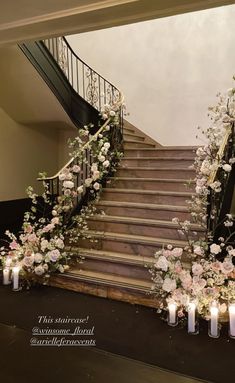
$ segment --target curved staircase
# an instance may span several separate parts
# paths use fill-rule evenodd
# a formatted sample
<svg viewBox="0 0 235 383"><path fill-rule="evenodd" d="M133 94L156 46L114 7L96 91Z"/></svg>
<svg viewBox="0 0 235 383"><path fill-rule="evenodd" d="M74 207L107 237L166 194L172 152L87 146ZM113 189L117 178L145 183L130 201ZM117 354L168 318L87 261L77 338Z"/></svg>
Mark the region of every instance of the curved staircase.
<svg viewBox="0 0 235 383"><path fill-rule="evenodd" d="M186 240L178 234L177 225L171 221L176 216L182 220L190 219L186 201L193 194L193 186L187 188L186 184L189 180L194 178L194 171L188 167L193 163L195 154L193 147L163 147L131 125L126 122L124 126L124 156L116 173L115 177L111 177L103 191L97 207L100 213L89 220L89 232L94 242L82 239L72 249L73 256L85 257L84 263L79 263L67 273L53 277L51 283L52 285L109 298L156 307L158 302L149 295L151 287L151 281L147 266L154 262L154 254L156 250L169 243L176 246L186 246Z"/></svg>

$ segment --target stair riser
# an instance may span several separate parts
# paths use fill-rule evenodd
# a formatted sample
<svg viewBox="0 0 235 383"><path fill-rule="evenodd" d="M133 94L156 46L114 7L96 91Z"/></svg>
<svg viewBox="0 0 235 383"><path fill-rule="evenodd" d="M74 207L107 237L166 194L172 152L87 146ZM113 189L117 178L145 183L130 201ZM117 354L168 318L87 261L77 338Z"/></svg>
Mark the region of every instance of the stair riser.
<svg viewBox="0 0 235 383"><path fill-rule="evenodd" d="M129 202L144 203L160 204L182 206L187 206L186 200L190 200L190 196L187 197L183 196L178 196L151 194L141 194L131 193L125 192L125 193L108 191L108 187L102 193L102 200Z"/></svg>
<svg viewBox="0 0 235 383"><path fill-rule="evenodd" d="M175 149L169 150L160 150L156 149L148 150L140 150L142 149L136 150L128 150L128 148L126 148L125 152L125 156L130 157L171 157L188 158L194 160L195 156L195 152L194 152L190 150L173 150Z"/></svg>
<svg viewBox="0 0 235 383"><path fill-rule="evenodd" d="M102 260L97 260L86 258L85 261L77 266L77 269L82 270L87 270L99 272L110 273L116 275L121 275L125 277L129 277L139 279L137 278L149 281L150 279L150 273L149 273L147 268L143 265L139 266L127 264L121 264L119 263Z"/></svg>
<svg viewBox="0 0 235 383"><path fill-rule="evenodd" d="M144 180L145 181L137 180L122 180L116 179L111 182L111 183L106 186L108 186L116 188L135 189L142 190L152 190L167 191L184 192L193 191L193 187L187 187L184 183L176 182L167 182L156 180L152 181Z"/></svg>
<svg viewBox="0 0 235 383"><path fill-rule="evenodd" d="M126 134L130 133L134 134L135 133L134 129L129 128L124 126L123 129L123 133Z"/></svg>
<svg viewBox="0 0 235 383"><path fill-rule="evenodd" d="M179 160L163 160L154 158L152 159L140 159L136 158L130 159L125 159L125 157L124 157L121 162L122 167L123 166L129 167L148 167L173 168L187 168L193 164L193 162L191 159Z"/></svg>
<svg viewBox="0 0 235 383"><path fill-rule="evenodd" d="M88 225L91 230L96 230L108 232L113 232L117 233L137 235L149 237L165 238L169 238L169 240L174 239L181 239L185 240L184 236L180 236L176 228L160 227L149 226L139 225L128 223L104 222L106 221L95 221L91 220Z"/></svg>
<svg viewBox="0 0 235 383"><path fill-rule="evenodd" d="M108 215L118 216L131 217L150 219L170 220L171 221L174 217L178 217L181 220L190 220L191 216L190 213L186 212L171 211L165 210L149 209L129 207L103 206L101 204L97 206Z"/></svg>
<svg viewBox="0 0 235 383"><path fill-rule="evenodd" d="M195 172L192 170L174 170L174 168L171 170L166 170L162 169L158 170L152 170L147 168L145 169L121 169L119 168L116 173L115 175L118 177L128 177L155 178L162 178L167 179L172 178L191 179L195 178Z"/></svg>
<svg viewBox="0 0 235 383"><path fill-rule="evenodd" d="M144 148L153 148L156 146L153 144L138 142L124 142L124 150L126 153L126 149L133 148L139 149Z"/></svg>
<svg viewBox="0 0 235 383"><path fill-rule="evenodd" d="M127 140L134 140L140 142L141 142L145 141L145 137L142 137L137 135L129 134L124 132L124 143L126 139Z"/></svg>
<svg viewBox="0 0 235 383"><path fill-rule="evenodd" d="M162 247L160 243L158 244L160 245L154 244L141 244L137 242L126 242L122 240L116 240L105 238L101 238L103 239L98 239L98 242L92 242L84 240L80 240L79 243L79 247L83 247L83 248L100 250L117 252L122 253L145 256L153 257L156 251Z"/></svg>

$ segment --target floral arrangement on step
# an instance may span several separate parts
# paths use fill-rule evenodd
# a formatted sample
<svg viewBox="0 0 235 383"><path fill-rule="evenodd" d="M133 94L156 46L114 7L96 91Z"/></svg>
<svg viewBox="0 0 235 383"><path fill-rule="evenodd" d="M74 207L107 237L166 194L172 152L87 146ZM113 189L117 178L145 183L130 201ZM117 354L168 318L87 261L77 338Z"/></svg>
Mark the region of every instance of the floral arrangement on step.
<svg viewBox="0 0 235 383"><path fill-rule="evenodd" d="M228 213L221 221L217 223L218 206L214 201L221 201L223 192L223 184L227 181L235 161L233 146L229 157L219 155L224 136L228 133L229 140L233 139L234 134L235 108L235 87L228 90L226 95L218 94L218 104L214 107L209 108L209 116L212 121L210 127L202 132L205 142L204 146L199 147L196 151L196 156L193 166L195 170L195 192L188 204L193 222L186 221L182 222L177 218L172 219L178 226L178 231L181 238L186 240L187 245L183 248L175 247L170 244L156 252L154 262L149 269L153 283L151 293L155 295L160 302L160 310L169 311L169 305L174 304L177 309L178 318L185 318L192 302L196 305L198 313L206 319L210 319L210 309L214 304L221 314L225 314L230 304L235 303L235 255L234 240L235 236L234 225L234 217ZM197 224L205 232L200 238L196 238L192 223ZM224 235L215 241L215 234L219 227L224 227ZM208 209L208 195L211 195L212 209ZM208 228L208 222L216 222L216 224ZM213 179L210 174L216 175Z"/></svg>
<svg viewBox="0 0 235 383"><path fill-rule="evenodd" d="M39 281L46 284L53 273L64 273L74 261L71 255L71 245L80 238L92 240L88 232L87 218L96 214L95 204L98 200L104 180L110 173L115 171L116 166L122 155L117 147L113 148L110 139L110 129L119 129L119 123L118 112L120 104L110 106L106 105L102 117L104 122L103 127L99 129L98 134L91 136L89 131L93 126L89 125L79 130L78 136L73 140L69 140L72 160L60 172L58 178L60 194L55 196L51 194L45 172L40 174L44 187L44 191L41 198L36 194L32 187L28 187L27 194L31 201L31 210L25 213L21 232L17 236L7 230L6 235L8 239L7 244L0 249L4 283L10 285L12 272L14 281L14 273L19 274L19 270L23 280L29 285L34 281ZM86 200L79 213L75 215L77 200L86 194ZM82 175L84 164L86 164L88 171L83 183L77 186L77 179ZM84 150L89 150L93 161L88 161Z"/></svg>

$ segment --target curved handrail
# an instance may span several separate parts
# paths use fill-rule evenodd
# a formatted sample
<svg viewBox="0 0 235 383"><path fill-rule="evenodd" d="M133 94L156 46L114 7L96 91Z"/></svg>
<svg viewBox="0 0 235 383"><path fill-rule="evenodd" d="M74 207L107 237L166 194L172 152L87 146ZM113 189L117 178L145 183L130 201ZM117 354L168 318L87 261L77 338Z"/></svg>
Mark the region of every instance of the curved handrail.
<svg viewBox="0 0 235 383"><path fill-rule="evenodd" d="M75 92L96 109L100 112L105 108L105 104L114 104L120 99L121 91L87 64L76 54L67 41L65 37L56 37L54 38L46 39L42 41L61 69L71 85Z"/></svg>
<svg viewBox="0 0 235 383"><path fill-rule="evenodd" d="M54 180L59 177L59 176L63 171L64 170L73 164L74 160L75 161L77 157L78 156L73 157L57 172L54 176L48 177L40 177L36 179L39 181L47 181ZM91 139L82 146L81 151L84 152L89 146L104 129L109 123L110 121L110 117L101 127L91 138Z"/></svg>

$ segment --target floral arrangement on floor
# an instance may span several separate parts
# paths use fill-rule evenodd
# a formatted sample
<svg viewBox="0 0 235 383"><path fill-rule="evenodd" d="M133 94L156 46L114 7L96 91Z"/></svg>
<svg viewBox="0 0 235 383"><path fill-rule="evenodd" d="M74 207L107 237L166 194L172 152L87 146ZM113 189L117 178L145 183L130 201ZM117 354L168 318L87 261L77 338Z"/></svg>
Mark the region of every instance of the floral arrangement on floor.
<svg viewBox="0 0 235 383"><path fill-rule="evenodd" d="M172 219L179 227L179 234L188 242L184 248L175 247L170 244L156 252L154 264L149 269L153 283L151 292L160 300L160 310L168 310L170 304L174 303L177 307L178 318L185 318L189 309L190 302L194 302L200 315L209 320L210 315L210 307L216 304L221 314L227 313L228 305L235 302L235 269L234 262L235 258L234 237L234 219L231 214L227 214L219 223L217 220L219 204L213 202L223 200L223 186L227 181L235 162L234 153L234 146L230 152L230 156L226 156L226 149L223 156L220 156L220 150L224 137L228 135L228 144L235 144L230 142L234 135L235 107L235 87L228 90L226 95L218 94L218 104L214 107L209 108L209 116L211 120L211 126L202 132L205 142L204 146L200 147L196 150L196 157L193 167L195 171L195 193L188 202L192 220L205 232L196 238L189 221L182 222L177 218ZM224 236L215 241L215 232L223 226L225 232ZM208 196L211 196L210 200L212 208L208 210ZM209 221L213 224L207 229Z"/></svg>
<svg viewBox="0 0 235 383"><path fill-rule="evenodd" d="M27 194L31 201L31 210L24 214L22 230L18 236L8 231L5 232L10 241L0 249L3 270L6 274L5 285L10 282L10 270L19 270L23 279L28 285L35 281L47 283L51 274L57 272L62 273L69 268L71 262L70 245L80 238L91 239L88 233L87 219L96 213L95 204L99 198L103 182L110 172L115 171L116 166L122 155L118 147L112 147L112 140L110 143L110 130L119 130L119 122L118 113L121 105L118 103L112 106L106 105L102 115L104 123L97 133L91 136L89 132L92 125L86 126L79 130L79 135L73 140L68 141L72 159L60 172L58 178L58 185L59 195L52 195L49 186L45 173L40 175L43 182L44 190L42 197L37 196L32 187L28 187ZM82 202L83 196L87 197L85 203L78 214L74 214L78 202ZM86 178L83 177L84 164L87 167ZM86 155L89 150L89 159Z"/></svg>

